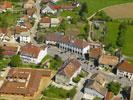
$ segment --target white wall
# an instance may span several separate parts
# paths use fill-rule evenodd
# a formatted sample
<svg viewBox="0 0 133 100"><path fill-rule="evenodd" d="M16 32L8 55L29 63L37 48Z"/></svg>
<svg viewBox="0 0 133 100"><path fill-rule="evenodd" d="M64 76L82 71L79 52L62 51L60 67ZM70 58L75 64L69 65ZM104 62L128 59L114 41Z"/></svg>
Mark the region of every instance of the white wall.
<svg viewBox="0 0 133 100"><path fill-rule="evenodd" d="M84 91L84 93L86 93L92 96L93 97L97 97L95 96L102 98L104 98L104 96L100 94L100 93L95 90L89 88L85 88Z"/></svg>
<svg viewBox="0 0 133 100"><path fill-rule="evenodd" d="M35 63L37 64L41 62L43 58L47 55L47 47L43 50L41 50Z"/></svg>
<svg viewBox="0 0 133 100"><path fill-rule="evenodd" d="M20 36L20 42L29 43L31 42L31 40L30 36Z"/></svg>

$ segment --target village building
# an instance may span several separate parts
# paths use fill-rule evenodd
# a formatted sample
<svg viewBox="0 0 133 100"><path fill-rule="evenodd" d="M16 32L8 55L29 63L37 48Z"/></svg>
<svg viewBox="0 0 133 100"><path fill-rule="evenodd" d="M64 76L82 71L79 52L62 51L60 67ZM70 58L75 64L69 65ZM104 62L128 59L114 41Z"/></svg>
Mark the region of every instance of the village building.
<svg viewBox="0 0 133 100"><path fill-rule="evenodd" d="M19 39L18 37L19 40L17 40L21 43L30 43L31 41L31 37L29 33L25 32L21 32L19 35Z"/></svg>
<svg viewBox="0 0 133 100"><path fill-rule="evenodd" d="M35 5L35 0L27 0L27 1L24 5L25 10L26 9L33 8Z"/></svg>
<svg viewBox="0 0 133 100"><path fill-rule="evenodd" d="M41 14L50 14L48 13L52 14L56 14L58 11L59 9L60 11L60 6L54 5L48 5L44 8L43 8L41 12L43 13Z"/></svg>
<svg viewBox="0 0 133 100"><path fill-rule="evenodd" d="M12 29L4 28L0 28L0 41L3 42L8 42L12 40L12 41L15 40L14 35L14 30Z"/></svg>
<svg viewBox="0 0 133 100"><path fill-rule="evenodd" d="M47 55L47 47L46 46L41 48L41 47L36 46L30 43L26 44L26 45L21 47L20 50L20 56L24 62L30 63L34 63L37 64L41 62L43 58Z"/></svg>
<svg viewBox="0 0 133 100"><path fill-rule="evenodd" d="M36 69L16 68L11 68L8 73L4 82L0 88L0 94L3 95L3 94L10 95L14 95L29 96L35 96L33 95L37 92L40 85L41 78L44 77L50 77L51 75L51 71L49 70L39 69L41 70Z"/></svg>
<svg viewBox="0 0 133 100"><path fill-rule="evenodd" d="M87 79L87 81L84 87L84 94L83 98L86 100L93 100L95 96L96 97L100 97L102 99L105 97L107 90L105 86L106 81L106 77L103 75L99 73L95 73L97 74L93 74L90 79Z"/></svg>
<svg viewBox="0 0 133 100"><path fill-rule="evenodd" d="M61 9L64 10L72 10L76 7L71 4L64 4L66 5L61 5Z"/></svg>
<svg viewBox="0 0 133 100"><path fill-rule="evenodd" d="M9 56L10 57L14 55L18 54L18 53L20 49L20 47L19 46L15 46L3 45L2 48L4 51L3 52L4 56Z"/></svg>
<svg viewBox="0 0 133 100"><path fill-rule="evenodd" d="M100 67L110 67L114 68L119 62L119 61L118 57L110 55L106 55L104 54L100 56L99 61Z"/></svg>
<svg viewBox="0 0 133 100"><path fill-rule="evenodd" d="M98 60L99 58L102 54L102 48L98 47L99 48L91 48L89 52L89 58L93 60Z"/></svg>
<svg viewBox="0 0 133 100"><path fill-rule="evenodd" d="M40 21L40 27L43 28L49 28L51 23L51 18L49 17L43 17Z"/></svg>
<svg viewBox="0 0 133 100"><path fill-rule="evenodd" d="M36 9L34 8L30 8L26 9L26 14L29 18L33 18L36 11Z"/></svg>
<svg viewBox="0 0 133 100"><path fill-rule="evenodd" d="M84 58L86 53L87 54L90 49L90 45L93 45L91 44L90 44L86 41L85 41L78 39L74 39L69 36L61 35L53 34L49 34L48 36L47 34L46 41L45 40L46 44L52 44L59 45L57 46L61 49L65 49L64 50L79 54L80 56L81 54Z"/></svg>
<svg viewBox="0 0 133 100"><path fill-rule="evenodd" d="M126 61L122 61L119 65L118 63L117 70L117 75L120 77L125 77L130 79L131 81L133 78L133 64L129 63Z"/></svg>
<svg viewBox="0 0 133 100"><path fill-rule="evenodd" d="M80 73L81 69L81 65L79 61L75 59L69 59L66 61L65 62L58 71L56 75L55 76L55 82L61 84L67 85L71 85L73 83L72 80L72 79L78 75Z"/></svg>
<svg viewBox="0 0 133 100"><path fill-rule="evenodd" d="M0 5L0 13L5 12L8 10L11 10L13 7L12 3L8 1L4 1L2 5Z"/></svg>
<svg viewBox="0 0 133 100"><path fill-rule="evenodd" d="M58 18L51 18L51 27L55 27L59 26L60 22L60 19Z"/></svg>

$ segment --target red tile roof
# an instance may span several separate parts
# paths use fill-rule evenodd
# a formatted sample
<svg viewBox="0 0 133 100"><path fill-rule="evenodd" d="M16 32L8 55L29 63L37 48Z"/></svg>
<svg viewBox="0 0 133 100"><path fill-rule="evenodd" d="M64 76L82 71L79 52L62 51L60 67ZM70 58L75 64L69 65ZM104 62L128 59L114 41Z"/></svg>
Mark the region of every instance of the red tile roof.
<svg viewBox="0 0 133 100"><path fill-rule="evenodd" d="M69 36L63 35L52 34L48 34L46 37L46 40L58 42L64 43L70 45L74 46L75 47L82 49L90 44L86 41L85 41L78 39L74 39Z"/></svg>
<svg viewBox="0 0 133 100"><path fill-rule="evenodd" d="M90 51L90 52L89 56L95 59L98 59L102 54L102 49L100 48L92 48Z"/></svg>
<svg viewBox="0 0 133 100"><path fill-rule="evenodd" d="M12 8L12 3L7 1L5 1L3 5L4 10L5 9L10 8Z"/></svg>
<svg viewBox="0 0 133 100"><path fill-rule="evenodd" d="M102 64L106 65L110 65L114 66L118 64L118 57L109 55L102 55L99 59L99 63Z"/></svg>
<svg viewBox="0 0 133 100"><path fill-rule="evenodd" d="M59 10L61 7L62 6L54 5L49 5L50 8L54 10Z"/></svg>
<svg viewBox="0 0 133 100"><path fill-rule="evenodd" d="M51 23L51 18L49 17L43 17L40 21L40 23Z"/></svg>
<svg viewBox="0 0 133 100"><path fill-rule="evenodd" d="M12 94L27 96L33 96L34 94L38 89L40 82L42 76L44 76L42 73L47 73L49 74L45 76L47 77L50 77L51 73L51 71L49 70L45 70L39 69L41 70L29 69L17 68L13 68L11 69L10 69L8 74L6 78L6 80L0 89L0 94L10 94L14 95ZM21 80L25 81L26 82L18 81Z"/></svg>
<svg viewBox="0 0 133 100"><path fill-rule="evenodd" d="M126 62L128 61L124 61L118 65L117 68L120 70L128 72L133 73L133 64Z"/></svg>
<svg viewBox="0 0 133 100"><path fill-rule="evenodd" d="M71 78L75 72L79 69L81 64L80 63L80 62L75 59L69 59L71 60L67 60L63 65L62 67L61 65L61 68L58 73L62 75L64 75L68 77L69 78Z"/></svg>
<svg viewBox="0 0 133 100"><path fill-rule="evenodd" d="M4 50L3 54L5 55L12 56L16 54L18 49L18 47L10 46L3 46L2 49Z"/></svg>
<svg viewBox="0 0 133 100"><path fill-rule="evenodd" d="M111 100L113 96L113 93L111 92L107 92L106 97L105 95L105 100Z"/></svg>
<svg viewBox="0 0 133 100"><path fill-rule="evenodd" d="M34 58L37 58L41 50L41 48L34 45L30 43L29 44L25 44L27 45L21 47L20 53L21 55L30 56Z"/></svg>
<svg viewBox="0 0 133 100"><path fill-rule="evenodd" d="M61 9L68 10L72 10L76 7L71 5L71 4L67 5L61 5Z"/></svg>
<svg viewBox="0 0 133 100"><path fill-rule="evenodd" d="M16 26L15 29L16 34L17 33L26 32L29 30L26 28L24 28L20 26Z"/></svg>

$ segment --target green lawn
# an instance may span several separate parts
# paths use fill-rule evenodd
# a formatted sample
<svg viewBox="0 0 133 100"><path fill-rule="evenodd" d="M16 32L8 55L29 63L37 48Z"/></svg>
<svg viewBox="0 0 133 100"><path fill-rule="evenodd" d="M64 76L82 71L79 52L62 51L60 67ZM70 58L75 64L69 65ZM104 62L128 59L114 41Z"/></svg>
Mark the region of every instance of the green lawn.
<svg viewBox="0 0 133 100"><path fill-rule="evenodd" d="M115 22L109 22L107 23L108 29L108 31L106 35L105 42L106 43L113 43L111 44L116 45L116 40L118 31L119 23Z"/></svg>
<svg viewBox="0 0 133 100"><path fill-rule="evenodd" d="M44 92L43 95L50 98L56 98L63 99L64 97L64 99L68 97L72 97L71 98L75 95L76 91L76 89L74 88L70 90L66 90L61 88L58 88L53 86L49 86Z"/></svg>
<svg viewBox="0 0 133 100"><path fill-rule="evenodd" d="M7 67L7 66L10 61L9 59L2 59L4 60L0 60L0 69L3 69L1 68Z"/></svg>
<svg viewBox="0 0 133 100"><path fill-rule="evenodd" d="M129 56L133 56L133 26L129 25L128 24L127 31L125 37L125 43L123 48L122 49L123 54ZM119 23L117 22L109 22L107 23L108 29L108 33L106 34L105 43L113 43L111 44L115 45L117 37Z"/></svg>
<svg viewBox="0 0 133 100"><path fill-rule="evenodd" d="M108 6L119 4L131 2L133 2L133 0L77 0L82 3L82 2L86 2L88 4L89 16L91 15L100 9L101 9Z"/></svg>
<svg viewBox="0 0 133 100"><path fill-rule="evenodd" d="M1 24L4 24L2 23L1 23L2 21L6 21L4 23L7 25L5 26L11 27L9 26L14 26L15 25L17 20L20 16L20 13L17 13L7 12L5 13L1 13L0 16L0 25ZM2 26L3 25L1 25L1 26Z"/></svg>
<svg viewBox="0 0 133 100"><path fill-rule="evenodd" d="M48 61L49 65L49 68L53 70L58 70L58 69L63 63L62 59L58 56L53 57L49 55L48 55L45 57L44 58L41 63L40 66L41 66Z"/></svg>

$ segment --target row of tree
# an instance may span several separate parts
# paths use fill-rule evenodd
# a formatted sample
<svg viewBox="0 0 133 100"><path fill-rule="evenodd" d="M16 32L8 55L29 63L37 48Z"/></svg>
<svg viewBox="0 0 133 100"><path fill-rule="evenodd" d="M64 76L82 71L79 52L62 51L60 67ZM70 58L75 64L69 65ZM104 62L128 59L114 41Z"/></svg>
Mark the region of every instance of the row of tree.
<svg viewBox="0 0 133 100"><path fill-rule="evenodd" d="M116 44L118 47L123 47L125 42L125 34L127 30L127 26L126 23L122 22L119 26L119 30L117 39Z"/></svg>

